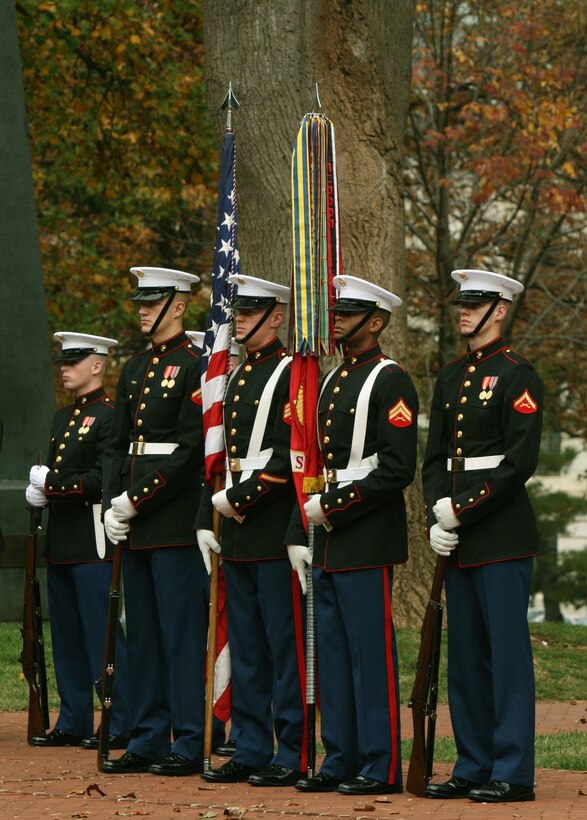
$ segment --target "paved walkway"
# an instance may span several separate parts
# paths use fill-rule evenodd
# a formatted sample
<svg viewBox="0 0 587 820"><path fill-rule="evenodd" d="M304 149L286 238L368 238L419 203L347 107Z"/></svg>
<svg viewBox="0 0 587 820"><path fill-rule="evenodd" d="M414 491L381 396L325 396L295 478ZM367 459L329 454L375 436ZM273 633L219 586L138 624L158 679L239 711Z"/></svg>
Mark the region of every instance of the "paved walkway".
<svg viewBox="0 0 587 820"><path fill-rule="evenodd" d="M555 820L585 820L587 816L587 701L568 703L537 703L537 733L584 730L586 741L585 772L542 770L537 771L537 800L533 803L485 805L466 800L438 801L418 799L407 793L368 799L334 794L304 795L292 788L262 789L240 784L222 786L207 784L199 777L167 778L145 774L109 776L97 772L95 753L77 748L63 748L49 751L29 746L26 742L26 713L0 713L0 820L23 820L83 818L90 820L125 817L147 817L151 820L174 820L178 818L245 818L251 820L303 817L348 818L366 820L407 820L411 818L433 818L445 820L502 820L508 818ZM439 709L438 735L451 735L450 724L446 707ZM451 764L436 764L436 774L441 779L450 774ZM402 715L405 737L409 736L411 719L407 708Z"/></svg>

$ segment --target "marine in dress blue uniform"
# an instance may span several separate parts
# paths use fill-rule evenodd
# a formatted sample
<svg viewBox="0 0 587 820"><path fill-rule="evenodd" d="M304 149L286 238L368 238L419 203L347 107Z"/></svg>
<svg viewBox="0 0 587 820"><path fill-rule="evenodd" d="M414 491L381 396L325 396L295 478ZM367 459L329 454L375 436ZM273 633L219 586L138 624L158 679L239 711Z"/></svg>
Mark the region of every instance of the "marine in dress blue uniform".
<svg viewBox="0 0 587 820"><path fill-rule="evenodd" d="M109 348L116 344L116 340L75 332L57 332L54 337L61 343L60 363L65 387L75 393L74 403L57 411L53 420L46 466L36 466L31 469L27 500L34 506L48 506L49 512L45 545L50 623L55 674L60 701L59 715L53 730L45 736L33 737L31 743L38 746L80 746L96 749L98 740L94 732L94 686L102 676L108 608L108 599L112 570L111 549L106 547L99 511L102 494L102 470L114 405L101 386ZM117 670L114 705L112 709L110 747L125 748L130 729L129 700L125 637L119 623L117 645Z"/></svg>
<svg viewBox="0 0 587 820"><path fill-rule="evenodd" d="M511 278L489 271L465 269L452 272L461 289L454 303L459 305L461 335L469 341L465 355L445 366L439 373L432 403L423 477L431 546L437 553L449 557L445 578L448 616L448 697L458 756L451 778L446 783L428 784L426 795L435 798L467 797L480 803L534 800L534 675L527 615L533 557L537 549L536 524L525 484L537 467L541 434L543 386L530 361L507 345L499 333L510 303L523 286Z"/></svg>
<svg viewBox="0 0 587 820"><path fill-rule="evenodd" d="M182 324L191 286L199 278L188 273L163 268L137 267L130 270L137 278L137 290L132 299L138 302L142 333L151 340L151 346L125 362L117 388L117 402L112 422L109 461L105 471L104 520L107 536L113 541L123 541L122 556L132 708L130 741L124 757L103 762L104 771L119 773L146 771L162 775L182 775L201 771L203 763L204 698L207 609L204 595L205 573L193 530L193 516L199 500L203 462L202 414L200 384L200 352L183 330Z"/></svg>
<svg viewBox="0 0 587 820"><path fill-rule="evenodd" d="M304 507L309 521L315 525L314 556L304 555L304 535L299 512L295 515L287 536L292 564L303 578L303 563L312 560L320 693L321 731L326 757L318 774L295 785L301 791L338 791L349 795L402 792L398 667L392 612L393 567L408 559L407 527L403 490L413 481L416 463L418 399L412 381L402 367L384 355L377 341L394 308L402 303L398 296L356 277L346 276L333 279L338 292L334 303L335 339L343 346L344 362L323 383L318 405L319 440L325 471L325 491L312 497Z"/></svg>
<svg viewBox="0 0 587 820"><path fill-rule="evenodd" d="M231 306L236 314L236 339L247 347L246 359L231 376L224 404L224 427L228 460L226 489L203 501L197 521L199 543L206 560L210 549L220 550L213 537L211 512L212 504L222 513L221 548L227 592L228 634L232 668L232 716L239 729L233 758L221 767L207 771L202 777L212 782L236 782L246 780L255 786L287 786L299 780L305 767L304 735L306 728L302 683L305 678L303 658L303 632L300 590L284 549L284 536L295 502L289 446L291 430L289 399L290 360L277 336L289 297L289 289L254 277L235 275L228 279L237 285L237 295Z"/></svg>

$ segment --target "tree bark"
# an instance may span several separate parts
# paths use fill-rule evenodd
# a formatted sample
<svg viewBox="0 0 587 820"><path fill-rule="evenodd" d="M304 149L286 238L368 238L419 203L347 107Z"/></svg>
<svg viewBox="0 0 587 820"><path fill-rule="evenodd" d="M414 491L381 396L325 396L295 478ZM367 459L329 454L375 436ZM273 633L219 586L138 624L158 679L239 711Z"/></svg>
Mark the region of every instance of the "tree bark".
<svg viewBox="0 0 587 820"><path fill-rule="evenodd" d="M314 82L318 83L323 113L335 123L344 272L368 279L405 297L405 268L402 150L410 81L414 0L314 0L256 0L210 0L204 3L205 73L210 110L217 111L230 80L241 107L233 117L237 146L237 178L239 221L239 248L242 272L289 284L291 264L291 198L290 171L293 146L302 115L313 110ZM424 611L433 565L425 542L421 490L416 483L406 492L412 546L410 563L396 574L395 623L419 625ZM385 350L409 369L406 359L406 316L404 308L396 311L382 341ZM218 115L219 142L224 124L224 115Z"/></svg>

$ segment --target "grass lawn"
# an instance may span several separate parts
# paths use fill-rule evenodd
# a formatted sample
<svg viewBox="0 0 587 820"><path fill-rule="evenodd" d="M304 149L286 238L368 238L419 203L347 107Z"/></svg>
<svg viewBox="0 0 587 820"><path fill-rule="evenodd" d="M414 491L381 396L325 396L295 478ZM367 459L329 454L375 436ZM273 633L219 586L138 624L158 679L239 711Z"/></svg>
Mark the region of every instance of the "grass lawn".
<svg viewBox="0 0 587 820"><path fill-rule="evenodd" d="M530 624L534 655L537 700L567 701L584 699L586 695L585 684L587 677L587 627L562 624ZM28 685L21 677L20 655L22 646L19 623L0 622L0 711L26 710L28 702ZM536 738L536 765L540 768L585 770L585 732L566 732L552 735L541 735ZM419 645L419 629L402 629L397 631L398 652L400 663L400 694L402 703L407 703L412 688ZM52 661L49 625L44 623L44 632L50 709L57 709L59 705ZM455 748L452 738L436 738L435 760L449 762L455 760ZM444 632L441 658L439 702L446 703L446 635ZM411 741L403 741L402 754L404 760L410 759Z"/></svg>

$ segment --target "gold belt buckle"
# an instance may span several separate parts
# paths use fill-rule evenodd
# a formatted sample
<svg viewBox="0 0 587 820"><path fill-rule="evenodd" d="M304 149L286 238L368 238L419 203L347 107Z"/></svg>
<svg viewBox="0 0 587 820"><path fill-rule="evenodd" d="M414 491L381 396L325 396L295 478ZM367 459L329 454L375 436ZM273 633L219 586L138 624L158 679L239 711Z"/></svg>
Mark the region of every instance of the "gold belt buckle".
<svg viewBox="0 0 587 820"><path fill-rule="evenodd" d="M231 472L236 472L240 473L242 471L241 469L240 458L230 458L229 461L229 468Z"/></svg>
<svg viewBox="0 0 587 820"><path fill-rule="evenodd" d="M337 482L337 470L332 468L328 469L327 470L327 482L330 483Z"/></svg>
<svg viewBox="0 0 587 820"><path fill-rule="evenodd" d="M460 472L465 471L465 457L459 456L461 457L455 457L451 458L451 472Z"/></svg>
<svg viewBox="0 0 587 820"><path fill-rule="evenodd" d="M145 441L134 441L131 445L131 454L134 456L140 456L144 455L145 445Z"/></svg>

